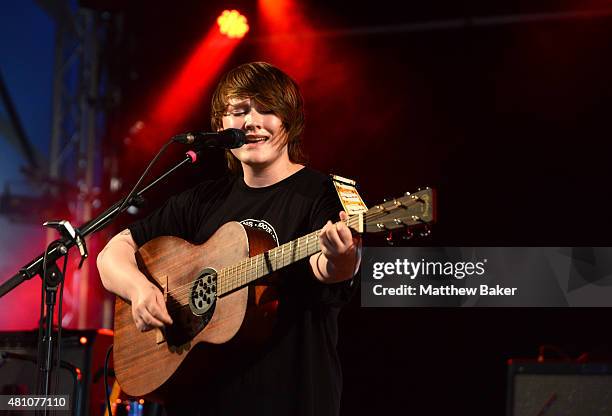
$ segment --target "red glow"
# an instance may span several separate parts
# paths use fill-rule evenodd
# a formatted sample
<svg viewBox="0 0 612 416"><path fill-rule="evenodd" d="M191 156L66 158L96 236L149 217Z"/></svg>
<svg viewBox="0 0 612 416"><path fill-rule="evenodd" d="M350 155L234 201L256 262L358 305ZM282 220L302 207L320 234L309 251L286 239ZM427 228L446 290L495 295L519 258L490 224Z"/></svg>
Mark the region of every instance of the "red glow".
<svg viewBox="0 0 612 416"><path fill-rule="evenodd" d="M16 273L21 267L43 251L47 244L43 227L37 226L30 226L14 224L0 216L0 227L3 231L0 235L0 245L5 251L0 254L0 267L2 279ZM41 279L36 275L33 279L27 280L0 299L0 316L4 317L0 321L0 330L5 331L28 330L38 327L39 310L36 305L40 305L41 289ZM17 235L23 235L28 237L20 240L13 237ZM70 280L66 279L66 283L70 284Z"/></svg>
<svg viewBox="0 0 612 416"><path fill-rule="evenodd" d="M110 329L102 328L97 330L97 333L101 335L114 336L114 331Z"/></svg>
<svg viewBox="0 0 612 416"><path fill-rule="evenodd" d="M219 31L230 38L242 38L249 30L249 28L246 17L241 14L236 10L224 10L217 20L217 23L219 27Z"/></svg>
<svg viewBox="0 0 612 416"><path fill-rule="evenodd" d="M315 62L320 63L316 58L320 58L319 53L324 49L324 45L314 36L314 29L307 17L301 12L299 3L294 0L258 0L258 14L261 21L261 27L268 30L268 35L276 41L266 44L263 53L267 61L278 66L290 75L300 83L307 79L315 69Z"/></svg>
<svg viewBox="0 0 612 416"><path fill-rule="evenodd" d="M82 379L82 374L81 370L77 367L76 369L77 375L77 379L80 380Z"/></svg>
<svg viewBox="0 0 612 416"><path fill-rule="evenodd" d="M154 108L151 128L147 130L155 134L155 137L164 139L176 133L176 130L185 119L191 114L210 85L239 42L239 39L231 39L219 33L216 28L212 28L190 55L162 94ZM154 140L142 139L146 143L151 143L151 148L159 146Z"/></svg>
<svg viewBox="0 0 612 416"><path fill-rule="evenodd" d="M368 140L356 141L346 134L345 126L354 123L354 114L358 113L362 97L371 95L370 86L363 85L363 80L367 78L361 74L361 60L366 58L358 55L348 43L330 42L318 32L324 29L325 19L309 17L305 10L297 0L258 0L259 27L269 32L264 33L265 42L260 42L261 52L267 61L285 71L300 84L306 103L310 102L311 97L316 97L317 106L309 109L309 125L316 125L317 121L324 122L332 110L339 108L343 109L326 128L327 135L334 138L323 151L321 146L314 146L309 149L307 144L310 140L311 128L307 128L304 140L306 150L324 166L334 166L336 156L344 151L347 146L367 146ZM367 133L362 137L368 137L390 122L382 117L374 117L360 122L360 129Z"/></svg>

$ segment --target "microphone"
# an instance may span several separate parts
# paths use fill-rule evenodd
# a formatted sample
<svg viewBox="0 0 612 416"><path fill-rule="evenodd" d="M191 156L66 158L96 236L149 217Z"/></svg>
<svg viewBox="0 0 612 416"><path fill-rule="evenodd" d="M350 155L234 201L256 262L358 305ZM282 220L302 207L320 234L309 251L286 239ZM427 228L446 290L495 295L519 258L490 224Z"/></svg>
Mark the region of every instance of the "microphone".
<svg viewBox="0 0 612 416"><path fill-rule="evenodd" d="M245 134L241 129L229 128L218 132L192 132L183 134L179 134L172 137L172 141L185 144L196 145L229 149L240 147L246 142L246 138Z"/></svg>

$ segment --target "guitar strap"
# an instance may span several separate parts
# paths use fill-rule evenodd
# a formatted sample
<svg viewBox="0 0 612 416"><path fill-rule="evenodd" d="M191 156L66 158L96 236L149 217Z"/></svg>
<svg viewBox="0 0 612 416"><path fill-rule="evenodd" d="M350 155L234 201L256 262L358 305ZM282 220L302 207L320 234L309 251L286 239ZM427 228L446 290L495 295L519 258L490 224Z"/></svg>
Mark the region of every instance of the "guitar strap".
<svg viewBox="0 0 612 416"><path fill-rule="evenodd" d="M349 179L336 175L331 175L334 185L340 200L345 211L349 216L365 212L368 209L355 187L356 183L354 180Z"/></svg>

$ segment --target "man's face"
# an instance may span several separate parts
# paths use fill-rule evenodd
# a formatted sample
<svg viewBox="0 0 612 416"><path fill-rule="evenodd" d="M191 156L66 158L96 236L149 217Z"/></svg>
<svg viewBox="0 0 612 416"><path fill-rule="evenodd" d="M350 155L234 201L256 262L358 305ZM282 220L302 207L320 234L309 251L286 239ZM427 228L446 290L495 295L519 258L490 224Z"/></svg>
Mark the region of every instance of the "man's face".
<svg viewBox="0 0 612 416"><path fill-rule="evenodd" d="M230 150L242 163L257 168L263 168L274 163L287 156L286 133L282 125L281 119L266 109L261 108L251 99L232 98L228 100L228 106L222 118L223 129L234 128L243 130L246 134L247 142L242 147Z"/></svg>

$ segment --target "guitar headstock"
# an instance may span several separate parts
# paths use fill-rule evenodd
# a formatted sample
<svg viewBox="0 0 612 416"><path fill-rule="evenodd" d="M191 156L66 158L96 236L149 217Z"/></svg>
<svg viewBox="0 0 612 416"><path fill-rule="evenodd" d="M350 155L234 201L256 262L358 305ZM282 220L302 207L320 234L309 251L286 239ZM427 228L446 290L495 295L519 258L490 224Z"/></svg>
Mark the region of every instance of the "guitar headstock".
<svg viewBox="0 0 612 416"><path fill-rule="evenodd" d="M363 214L364 230L367 233L389 232L401 228L430 224L435 221L435 192L430 188L425 188L414 193L406 193L404 196L387 201L371 208Z"/></svg>

